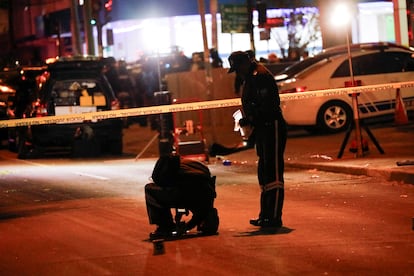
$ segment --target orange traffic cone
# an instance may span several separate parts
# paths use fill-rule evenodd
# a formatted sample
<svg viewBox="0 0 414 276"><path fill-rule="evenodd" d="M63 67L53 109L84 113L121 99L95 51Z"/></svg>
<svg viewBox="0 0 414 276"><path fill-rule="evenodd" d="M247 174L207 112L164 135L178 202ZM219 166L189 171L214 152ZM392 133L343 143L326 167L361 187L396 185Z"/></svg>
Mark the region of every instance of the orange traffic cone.
<svg viewBox="0 0 414 276"><path fill-rule="evenodd" d="M395 118L395 122L397 125L406 124L408 123L408 117L402 97L399 88L397 88L396 95L395 115L394 118Z"/></svg>

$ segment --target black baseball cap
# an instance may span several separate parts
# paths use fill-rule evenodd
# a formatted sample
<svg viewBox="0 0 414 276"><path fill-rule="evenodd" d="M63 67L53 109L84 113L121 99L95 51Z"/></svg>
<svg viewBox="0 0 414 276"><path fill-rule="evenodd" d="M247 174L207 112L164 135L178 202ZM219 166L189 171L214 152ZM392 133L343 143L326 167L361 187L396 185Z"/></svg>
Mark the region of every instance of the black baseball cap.
<svg viewBox="0 0 414 276"><path fill-rule="evenodd" d="M230 66L230 70L229 68L228 73L230 73L234 72L239 65L246 61L250 61L250 58L247 52L241 51L236 51L232 53L231 54L228 59Z"/></svg>

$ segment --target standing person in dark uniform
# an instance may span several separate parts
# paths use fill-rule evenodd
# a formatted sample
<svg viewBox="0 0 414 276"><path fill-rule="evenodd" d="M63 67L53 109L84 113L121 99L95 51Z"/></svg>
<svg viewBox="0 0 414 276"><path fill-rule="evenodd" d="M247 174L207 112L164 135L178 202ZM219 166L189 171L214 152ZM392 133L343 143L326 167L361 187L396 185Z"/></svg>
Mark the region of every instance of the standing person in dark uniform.
<svg viewBox="0 0 414 276"><path fill-rule="evenodd" d="M259 217L250 220L250 224L264 228L267 227L282 227L282 212L284 197L284 152L286 143L287 133L286 124L280 109L280 100L276 83L272 75L266 68L250 58L247 52L236 51L232 53L228 59L230 64L229 73L236 72L236 78L242 80L242 105L244 116L240 121L240 126L251 126L254 130L254 140L257 154L259 158L258 167L258 179L261 190L260 203L260 210Z"/></svg>

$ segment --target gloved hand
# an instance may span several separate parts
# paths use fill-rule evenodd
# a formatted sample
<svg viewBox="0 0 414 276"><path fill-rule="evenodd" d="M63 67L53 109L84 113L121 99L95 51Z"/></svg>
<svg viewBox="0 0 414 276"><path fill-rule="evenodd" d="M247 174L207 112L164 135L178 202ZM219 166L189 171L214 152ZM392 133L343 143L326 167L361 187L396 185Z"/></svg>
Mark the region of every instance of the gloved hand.
<svg viewBox="0 0 414 276"><path fill-rule="evenodd" d="M240 127L243 127L251 125L251 122L248 120L249 119L244 117L240 119L239 122Z"/></svg>

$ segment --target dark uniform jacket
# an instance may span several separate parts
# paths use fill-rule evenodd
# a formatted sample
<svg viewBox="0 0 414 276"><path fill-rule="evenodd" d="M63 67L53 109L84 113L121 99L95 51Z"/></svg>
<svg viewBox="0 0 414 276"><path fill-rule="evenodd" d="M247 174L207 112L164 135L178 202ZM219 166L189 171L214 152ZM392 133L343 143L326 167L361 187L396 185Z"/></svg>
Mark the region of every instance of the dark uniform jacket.
<svg viewBox="0 0 414 276"><path fill-rule="evenodd" d="M280 104L280 100L276 83L273 78L272 74L261 64L253 63L251 67L251 74L248 75L245 81L242 97L242 102L244 114L252 126L260 126L278 119L281 118Z"/></svg>

